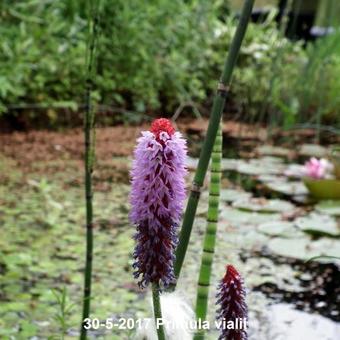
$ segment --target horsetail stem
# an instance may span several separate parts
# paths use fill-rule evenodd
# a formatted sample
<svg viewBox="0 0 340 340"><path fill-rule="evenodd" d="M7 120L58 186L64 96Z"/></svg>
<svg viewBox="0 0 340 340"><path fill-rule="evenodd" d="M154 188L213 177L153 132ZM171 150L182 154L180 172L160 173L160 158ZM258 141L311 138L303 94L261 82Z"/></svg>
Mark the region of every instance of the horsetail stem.
<svg viewBox="0 0 340 340"><path fill-rule="evenodd" d="M226 59L219 85L215 96L208 127L207 132L201 152L198 165L193 182L186 209L183 220L182 228L180 233L178 246L176 250L175 275L178 279L183 264L189 241L194 220L200 195L200 191L203 184L212 151L225 103L231 81L232 74L247 27L255 0L245 0L237 29L232 41L228 55Z"/></svg>
<svg viewBox="0 0 340 340"><path fill-rule="evenodd" d="M201 319L203 321L206 319L208 302L209 289L213 258L215 248L216 234L218 222L218 214L220 193L221 173L222 143L222 139L221 124L220 124L215 141L211 158L211 174L209 194L209 205L207 217L207 222L203 247L197 292L196 305L196 316L197 320ZM204 339L204 330L202 329L195 334L194 340Z"/></svg>
<svg viewBox="0 0 340 340"><path fill-rule="evenodd" d="M91 286L93 251L93 200L92 177L93 168L95 153L95 148L94 143L95 135L94 126L95 114L92 103L93 79L95 70L94 69L96 44L97 40L99 13L99 3L96 9L92 6L88 24L89 28L88 44L86 52L86 81L85 100L86 104L84 116L84 137L85 157L84 161L85 181L86 220L86 256L85 261L84 284L82 322L81 326L80 339L85 340L87 336L87 330L84 326L84 320L88 318L90 314Z"/></svg>

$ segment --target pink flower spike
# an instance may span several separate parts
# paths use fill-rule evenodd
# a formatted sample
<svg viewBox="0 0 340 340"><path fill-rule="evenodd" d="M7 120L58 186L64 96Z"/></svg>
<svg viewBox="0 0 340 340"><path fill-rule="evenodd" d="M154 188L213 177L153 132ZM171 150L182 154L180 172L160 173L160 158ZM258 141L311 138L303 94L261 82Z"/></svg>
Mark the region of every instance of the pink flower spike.
<svg viewBox="0 0 340 340"><path fill-rule="evenodd" d="M136 245L133 255L135 261L133 265L135 278L140 278L139 285L145 288L150 282L167 286L175 280L173 271L174 251L178 241L177 232L177 226L180 220L185 196L185 182L184 178L187 172L185 167L187 150L185 141L180 133L176 131L169 120L162 118L156 120L152 123L150 131L143 131L135 150L131 174L131 182L132 188L130 196L131 209L130 214L130 219L137 229L135 237Z"/></svg>

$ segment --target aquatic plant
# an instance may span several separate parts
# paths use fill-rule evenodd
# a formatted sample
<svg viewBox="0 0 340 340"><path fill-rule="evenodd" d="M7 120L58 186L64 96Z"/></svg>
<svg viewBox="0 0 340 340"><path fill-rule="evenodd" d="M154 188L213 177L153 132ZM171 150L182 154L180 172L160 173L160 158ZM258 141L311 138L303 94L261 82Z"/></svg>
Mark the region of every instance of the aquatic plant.
<svg viewBox="0 0 340 340"><path fill-rule="evenodd" d="M333 164L326 159L320 158L322 159L318 159L314 157L311 157L305 164L303 170L303 174L308 177L315 179L320 179L329 178L334 168Z"/></svg>
<svg viewBox="0 0 340 340"><path fill-rule="evenodd" d="M135 261L133 265L135 278L140 278L139 285L143 288L152 282L152 287L155 319L161 318L161 308L159 299L160 289L174 283L175 279L173 266L174 258L174 251L177 244L177 228L182 212L183 203L185 198L185 183L184 178L187 172L185 165L187 149L186 142L179 131L177 133L169 120L162 118L156 120L152 123L150 131L143 131L135 150L131 174L132 186L130 198L131 204L130 220L136 227L138 231L135 235L136 245L133 255ZM157 328L159 339L164 339L164 331L162 327Z"/></svg>
<svg viewBox="0 0 340 340"><path fill-rule="evenodd" d="M93 195L92 184L92 176L95 153L94 143L95 141L95 132L94 127L95 111L93 110L92 99L93 89L95 70L94 66L95 62L95 58L96 46L98 38L99 10L100 2L99 0L95 6L91 1L91 10L89 15L88 30L88 43L86 53L86 73L85 96L84 131L85 158L84 165L85 178L86 222L86 251L85 266L84 285L83 306L81 332L80 339L85 340L87 335L87 330L84 326L84 320L88 318L90 314L91 288L93 249L93 204L92 199Z"/></svg>
<svg viewBox="0 0 340 340"><path fill-rule="evenodd" d="M197 290L196 305L196 319L206 320L209 291L210 281L213 259L215 248L217 226L218 224L218 214L220 194L221 170L222 146L222 138L221 123L220 125L213 149L211 160L211 173L209 193L209 204L207 218L207 222L204 240L199 277ZM195 336L195 340L202 339L204 338L204 329L200 329Z"/></svg>
<svg viewBox="0 0 340 340"><path fill-rule="evenodd" d="M254 3L254 0L245 0L239 22L229 50L228 54L214 100L207 131L199 159L198 165L192 185L184 217L179 239L179 243L176 250L175 277L179 277L184 260L188 245L196 212L201 190L207 170L217 133L229 88L233 71L248 24Z"/></svg>

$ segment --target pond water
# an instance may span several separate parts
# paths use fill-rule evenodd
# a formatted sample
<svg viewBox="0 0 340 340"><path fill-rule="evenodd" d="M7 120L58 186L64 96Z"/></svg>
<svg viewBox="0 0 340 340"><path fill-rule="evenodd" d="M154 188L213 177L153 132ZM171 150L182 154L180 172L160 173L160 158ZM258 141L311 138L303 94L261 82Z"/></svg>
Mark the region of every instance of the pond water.
<svg viewBox="0 0 340 340"><path fill-rule="evenodd" d="M223 173L219 225L210 294L209 320L213 320L216 308L214 304L215 287L223 274L225 265L231 263L237 267L245 279L250 322L249 337L254 340L338 339L340 315L339 311L340 281L339 263L340 249L339 230L340 207L339 201L317 202L310 199L300 179L284 174L299 166L307 155L297 152L293 158L289 149L264 146L252 152L252 158L237 158L238 150L234 151L231 158L224 158L222 163ZM57 320L60 309L53 291L59 292L66 286L70 311L67 315L66 334L71 338L78 336L83 279L82 272L84 265L83 189L78 179L81 169L69 159L61 172L41 174L40 167L46 167L46 163L35 163L35 169L25 174L11 159L0 156L1 190L0 220L2 232L0 243L0 339L43 339L60 334L60 324ZM151 316L147 292L139 290L132 277L133 228L128 221L129 208L127 198L129 191L126 158L114 158L105 162L105 172L112 164L119 173L119 163L122 165L118 183L101 176L101 168L94 174L96 190L94 198L95 210L95 237L92 316L101 319L127 317L134 318ZM198 208L198 214L178 287L192 306L194 302L201 247L205 228L208 196L206 184ZM99 329L90 333L94 339L131 339L134 331ZM193 170L197 163L197 158L190 158L187 166ZM207 338L216 340L218 331L211 329ZM320 148L310 148L309 153L320 152ZM327 257L308 260L321 254Z"/></svg>

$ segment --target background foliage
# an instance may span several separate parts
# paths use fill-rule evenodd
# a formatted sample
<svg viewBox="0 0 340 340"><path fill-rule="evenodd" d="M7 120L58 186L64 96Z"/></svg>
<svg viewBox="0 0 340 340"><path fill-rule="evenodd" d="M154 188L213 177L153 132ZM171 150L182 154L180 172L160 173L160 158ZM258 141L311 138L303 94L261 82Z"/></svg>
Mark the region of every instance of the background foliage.
<svg viewBox="0 0 340 340"><path fill-rule="evenodd" d="M180 106L188 105L203 112L210 100L221 65L235 27L235 23L226 1L218 0L211 2L196 0L156 0L145 2L129 0L102 0L100 33L96 85L96 98L102 109L107 115L108 122L140 120L145 112L156 114L171 114ZM2 0L0 7L1 26L0 31L0 66L3 71L0 76L0 112L32 123L59 124L70 118L75 122L83 102L85 53L87 37L86 29L88 12L86 0L63 0L59 1L43 0L16 1ZM233 108L246 120L282 123L287 126L304 121L315 123L321 119L330 124L337 123L338 115L340 83L337 71L340 67L340 32L307 46L286 40L276 26L273 13L263 24L251 25L242 50L234 80L231 99Z"/></svg>

